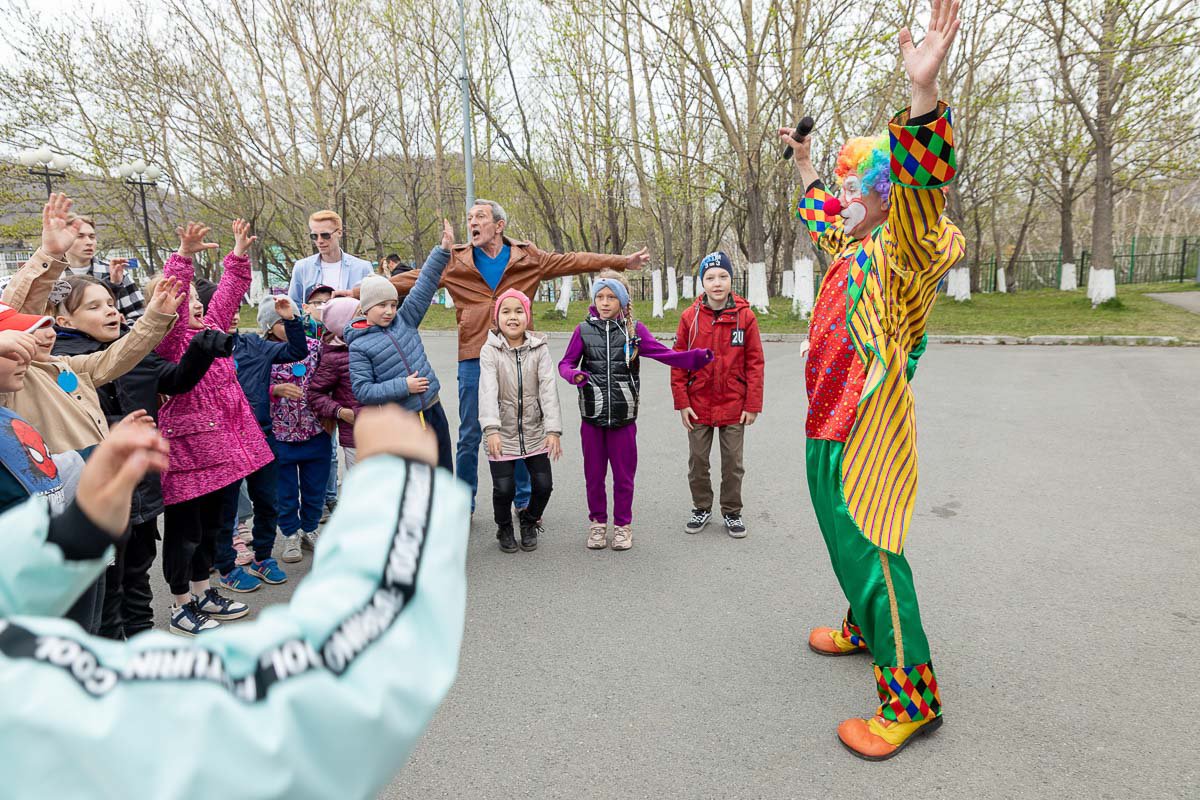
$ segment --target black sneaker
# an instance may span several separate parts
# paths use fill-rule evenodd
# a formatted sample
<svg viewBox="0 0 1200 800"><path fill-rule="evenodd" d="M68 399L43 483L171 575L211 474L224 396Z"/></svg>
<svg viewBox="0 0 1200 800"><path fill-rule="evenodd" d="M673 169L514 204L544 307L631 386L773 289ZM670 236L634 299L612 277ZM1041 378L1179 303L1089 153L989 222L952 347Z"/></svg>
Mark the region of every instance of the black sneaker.
<svg viewBox="0 0 1200 800"><path fill-rule="evenodd" d="M520 525L520 548L524 551L534 551L537 547L538 534L540 528L538 521L522 519Z"/></svg>
<svg viewBox="0 0 1200 800"><path fill-rule="evenodd" d="M499 527L496 535L498 540L500 549L506 553L513 553L517 552L518 548L514 535L512 524L507 524Z"/></svg>
<svg viewBox="0 0 1200 800"><path fill-rule="evenodd" d="M744 538L747 534L747 530L740 513L738 514L724 514L723 517L725 526L729 535L733 538Z"/></svg>
<svg viewBox="0 0 1200 800"><path fill-rule="evenodd" d="M693 509L691 517L685 526L685 532L692 534L698 533L706 527L713 515L710 510Z"/></svg>

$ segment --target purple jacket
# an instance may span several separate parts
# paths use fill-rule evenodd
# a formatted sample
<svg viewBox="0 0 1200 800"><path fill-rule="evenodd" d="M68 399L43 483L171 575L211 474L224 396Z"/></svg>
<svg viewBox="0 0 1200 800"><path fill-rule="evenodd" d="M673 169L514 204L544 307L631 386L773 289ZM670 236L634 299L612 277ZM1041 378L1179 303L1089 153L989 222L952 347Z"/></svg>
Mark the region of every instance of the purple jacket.
<svg viewBox="0 0 1200 800"><path fill-rule="evenodd" d="M352 424L338 419L339 409L347 407L357 412L361 405L353 394L349 370L349 350L347 346L326 343L316 370L308 386L307 397L309 405L319 418L337 420L340 445L346 448L355 448L355 443Z"/></svg>
<svg viewBox="0 0 1200 800"><path fill-rule="evenodd" d="M297 443L305 442L324 432L324 428L311 407L307 397L308 387L322 357L322 348L320 342L314 339L307 339L308 355L301 361L284 364L277 364L271 367L270 385L289 383L297 386L303 391L299 400L294 400L272 396L270 402L273 436L278 442Z"/></svg>
<svg viewBox="0 0 1200 800"><path fill-rule="evenodd" d="M250 474L270 462L273 455L238 382L231 358L217 358L194 390L168 399L159 412L158 426L170 445L170 467L162 476L164 502L169 505L196 498L222 488ZM204 319L205 327L228 331L237 317L242 299L251 284L250 259L230 254L224 259L224 271ZM159 355L173 362L178 362L197 330L189 329L186 299L179 319L155 350ZM181 279L186 293L194 277L194 263L173 253L164 266L164 275Z"/></svg>

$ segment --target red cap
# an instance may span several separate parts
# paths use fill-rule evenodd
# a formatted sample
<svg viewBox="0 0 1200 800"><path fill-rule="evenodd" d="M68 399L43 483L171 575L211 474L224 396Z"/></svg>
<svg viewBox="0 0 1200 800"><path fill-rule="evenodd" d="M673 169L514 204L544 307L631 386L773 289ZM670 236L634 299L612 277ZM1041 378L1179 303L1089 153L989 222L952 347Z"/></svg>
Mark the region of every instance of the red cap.
<svg viewBox="0 0 1200 800"><path fill-rule="evenodd" d="M20 313L15 309L0 302L0 330L13 330L30 333L42 327L54 325L52 317Z"/></svg>

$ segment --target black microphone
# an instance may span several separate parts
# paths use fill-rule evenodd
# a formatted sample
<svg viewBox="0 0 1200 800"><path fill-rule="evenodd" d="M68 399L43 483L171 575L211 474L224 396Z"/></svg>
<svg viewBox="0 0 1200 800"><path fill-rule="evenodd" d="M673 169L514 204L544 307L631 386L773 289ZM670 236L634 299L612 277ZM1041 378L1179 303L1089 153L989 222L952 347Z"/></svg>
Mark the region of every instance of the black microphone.
<svg viewBox="0 0 1200 800"><path fill-rule="evenodd" d="M815 124L812 116L804 116L797 124L792 138L798 140L810 134ZM793 154L793 149L790 145L786 146L782 154L781 160L787 160L791 158Z"/></svg>

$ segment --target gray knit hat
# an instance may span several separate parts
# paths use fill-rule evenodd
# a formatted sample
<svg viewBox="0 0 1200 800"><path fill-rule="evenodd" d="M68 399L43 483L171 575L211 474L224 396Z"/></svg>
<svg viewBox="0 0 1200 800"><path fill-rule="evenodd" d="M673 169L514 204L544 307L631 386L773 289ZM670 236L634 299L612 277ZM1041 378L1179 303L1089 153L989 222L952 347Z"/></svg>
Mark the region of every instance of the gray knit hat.
<svg viewBox="0 0 1200 800"><path fill-rule="evenodd" d="M281 321L281 317L277 312L275 308L275 303L282 295L266 295L260 299L257 314L257 321L259 329L263 331L269 331L277 322ZM293 306L293 313L298 313L295 307L295 303L288 297L288 302Z"/></svg>
<svg viewBox="0 0 1200 800"><path fill-rule="evenodd" d="M365 314L370 308L381 303L389 301L398 301L398 292L394 285L386 278L376 275L365 277L359 286L361 311Z"/></svg>

